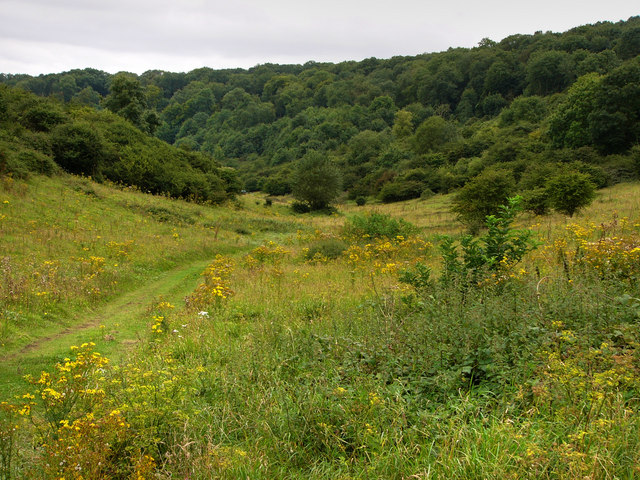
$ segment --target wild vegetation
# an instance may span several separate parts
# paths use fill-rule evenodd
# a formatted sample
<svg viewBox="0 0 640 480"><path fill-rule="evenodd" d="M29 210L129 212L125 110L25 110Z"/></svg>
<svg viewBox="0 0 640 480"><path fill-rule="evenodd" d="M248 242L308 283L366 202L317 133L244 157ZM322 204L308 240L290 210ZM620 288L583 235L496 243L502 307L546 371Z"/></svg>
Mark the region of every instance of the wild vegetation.
<svg viewBox="0 0 640 480"><path fill-rule="evenodd" d="M113 76L91 69L37 77L4 75L0 91L0 382L0 479L207 479L496 478L611 479L640 477L640 222L639 149L640 27L635 16L626 22L583 26L561 34L516 35L496 43L485 38L477 48L385 60L292 66L262 65L248 71L201 69L181 75L162 71Z"/></svg>
<svg viewBox="0 0 640 480"><path fill-rule="evenodd" d="M238 192L240 188L234 170L222 167L209 156L177 149L147 135L119 116L109 112L70 104L64 105L53 99L42 99L18 89L0 85L0 174L23 178L33 173L51 175L62 169L68 172L136 187L146 192L190 199L197 202L219 203Z"/></svg>
<svg viewBox="0 0 640 480"><path fill-rule="evenodd" d="M488 227L478 239L465 235L449 208L451 196L369 207L343 206L332 216L295 215L284 203L265 204L262 196L243 195L230 205L213 208L68 177L33 177L25 182L4 177L1 189L3 379L0 430L1 478L559 478L632 478L638 475L639 311L637 268L640 253L639 192L637 183L602 190L593 204L571 221L559 214L541 217L518 213L518 198L488 220ZM78 324L130 290L180 263L200 261L202 280L191 276L182 288L157 297L141 297L144 307L123 316L122 325L104 318L73 333L59 331ZM54 338L45 355L25 346L44 335ZM52 218L48 205L56 203L63 215Z"/></svg>
<svg viewBox="0 0 640 480"><path fill-rule="evenodd" d="M540 213L552 208L554 195L546 183L548 176L582 173L598 188L638 177L638 152L640 97L640 17L631 17L626 21L579 26L563 33L543 32L513 35L498 41L483 39L475 49L459 48L413 56L343 62L336 64L309 62L303 65L259 65L248 70L199 68L185 74L151 70L139 76L123 72L113 75L91 69L37 76L3 75L4 83L67 102L110 110L163 140L192 152L205 152L224 165L237 168L245 190L281 195L297 191L299 165L311 156L323 156L344 179L341 186L351 199L375 199L392 202L455 190L485 171L507 175L512 196L517 193L525 197L525 207Z"/></svg>

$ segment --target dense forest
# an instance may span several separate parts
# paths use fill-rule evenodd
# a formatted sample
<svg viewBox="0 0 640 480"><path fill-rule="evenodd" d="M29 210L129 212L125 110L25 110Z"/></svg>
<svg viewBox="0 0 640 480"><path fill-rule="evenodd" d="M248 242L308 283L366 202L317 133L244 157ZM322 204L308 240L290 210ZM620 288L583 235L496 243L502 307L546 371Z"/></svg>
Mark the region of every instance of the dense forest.
<svg viewBox="0 0 640 480"><path fill-rule="evenodd" d="M117 113L144 131L178 147L176 165L188 165L190 170L202 172L196 183L212 175L230 184L217 163L236 169L246 191L261 190L273 195L289 194L295 187L297 167L305 157L322 158L341 174L343 191L352 199L377 198L387 203L457 189L478 176L502 183L506 193L523 193L531 211L546 211L545 180L559 172L580 172L597 187L638 177L640 160L640 16L616 23L605 22L577 27L563 33L537 32L532 35L512 35L498 42L484 38L475 49L460 48L408 57L296 65L263 64L247 70L200 68L184 74L153 70L139 75L123 72L113 75L92 68L39 76L1 75L0 80L6 85L61 100L80 129L92 122L125 126L102 109ZM159 165L144 167L137 174L120 162L113 163L106 150L100 171L105 177L124 182L137 182L151 191L189 192L197 187L143 183ZM32 100L34 106L21 114L22 126L40 131L52 129L54 139L72 126L59 126L63 107L50 103L51 117L37 117L44 104ZM72 171L87 170L61 158L62 165ZM109 145L118 145L118 140L105 131L103 136ZM145 155L143 160L153 163L157 155ZM192 175L178 167L175 176ZM229 187L215 186L216 191Z"/></svg>

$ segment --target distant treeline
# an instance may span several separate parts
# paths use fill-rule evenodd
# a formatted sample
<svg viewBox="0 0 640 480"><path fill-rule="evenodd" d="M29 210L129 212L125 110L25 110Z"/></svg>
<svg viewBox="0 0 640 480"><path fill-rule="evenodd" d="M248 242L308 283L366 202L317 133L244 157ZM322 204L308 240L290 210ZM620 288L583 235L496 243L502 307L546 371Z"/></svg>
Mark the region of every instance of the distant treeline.
<svg viewBox="0 0 640 480"><path fill-rule="evenodd" d="M309 62L303 65L260 65L247 70L200 68L184 74L152 70L140 75L121 73L114 76L91 68L41 76L5 75L0 80L40 95L56 97L70 104L111 110L165 141L180 147L186 164L194 164L187 152L202 152L239 171L245 190L262 190L274 195L290 193L296 164L309 152L319 152L330 158L343 177L343 187L351 198L374 196L388 202L456 189L488 169L508 172L517 191L537 189L550 170L571 169L590 174L596 186L636 178L639 172L640 106L640 16L625 21L581 26L563 33L539 32L532 35L512 35L498 42L484 38L477 47L406 57L343 62L337 64ZM77 110L78 120L89 121L89 117L116 120L108 114ZM117 175L105 160L104 174Z"/></svg>

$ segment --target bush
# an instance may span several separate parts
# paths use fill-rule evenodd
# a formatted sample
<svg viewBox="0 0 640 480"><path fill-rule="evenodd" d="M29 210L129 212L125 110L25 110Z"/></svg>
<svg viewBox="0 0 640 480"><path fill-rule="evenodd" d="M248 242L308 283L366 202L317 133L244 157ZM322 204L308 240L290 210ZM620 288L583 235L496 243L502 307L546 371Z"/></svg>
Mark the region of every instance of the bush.
<svg viewBox="0 0 640 480"><path fill-rule="evenodd" d="M523 208L528 211L536 215L544 215L548 213L550 206L549 207L550 199L547 190L543 188L535 188L535 189L527 191L523 193Z"/></svg>
<svg viewBox="0 0 640 480"><path fill-rule="evenodd" d="M595 196L595 187L588 175L576 172L558 174L547 181L546 190L549 196L551 206L557 211L569 215L571 218L575 212L591 204Z"/></svg>
<svg viewBox="0 0 640 480"><path fill-rule="evenodd" d="M572 162L569 166L576 171L587 175L596 188L603 188L607 186L611 183L617 183L621 181L635 179L633 169L629 164L624 156L622 162L617 163L614 159L621 158L617 155L606 157L605 161L600 160L600 165L588 164L580 161ZM617 175L622 171L622 179Z"/></svg>
<svg viewBox="0 0 640 480"><path fill-rule="evenodd" d="M34 151L25 150L18 153L17 158L18 162L26 166L29 171L47 175L51 175L60 169L50 156Z"/></svg>
<svg viewBox="0 0 640 480"><path fill-rule="evenodd" d="M366 237L371 238L380 238L385 237L390 238L394 238L398 236L408 236L418 231L417 227L402 219L397 219L385 214L371 213L368 214L356 215L348 219L344 227L343 233L345 237L358 238Z"/></svg>
<svg viewBox="0 0 640 480"><path fill-rule="evenodd" d="M81 174L92 174L97 171L102 160L104 148L100 137L96 132L95 127L88 123L63 124L54 129L52 133L52 147L55 161L64 169L72 173Z"/></svg>
<svg viewBox="0 0 640 480"><path fill-rule="evenodd" d="M544 98L535 96L520 96L513 100L510 106L502 111L500 115L499 124L502 126L514 125L518 123L526 122L535 123L539 122L545 117L547 110L545 103Z"/></svg>
<svg viewBox="0 0 640 480"><path fill-rule="evenodd" d="M362 196L358 196L355 200L356 205L359 206L364 206L366 203L366 197Z"/></svg>
<svg viewBox="0 0 640 480"><path fill-rule="evenodd" d="M347 246L343 241L336 239L326 239L317 242L311 245L305 255L305 259L312 260L318 256L329 259L336 259L342 256L343 252L346 250Z"/></svg>
<svg viewBox="0 0 640 480"><path fill-rule="evenodd" d="M477 286L479 280L489 272L509 271L519 263L526 254L536 248L538 244L532 238L532 232L528 230L516 230L512 228L513 221L521 209L521 197L517 196L507 199L506 205L500 206L496 215L488 215L484 221L488 232L477 240L470 235L462 237L459 245L462 250L462 256L458 253L457 246L450 237L445 237L441 245L444 268L443 276L441 278L442 282L459 281L461 286Z"/></svg>
<svg viewBox="0 0 640 480"><path fill-rule="evenodd" d="M416 181L397 181L393 182L390 182L384 185L380 192L380 198L383 202L388 203L421 197L420 196L425 186L421 183Z"/></svg>
<svg viewBox="0 0 640 480"><path fill-rule="evenodd" d="M43 103L34 106L28 109L23 115L21 121L29 129L40 132L48 132L56 126L64 122L65 120L65 115L52 105L48 105Z"/></svg>
<svg viewBox="0 0 640 480"><path fill-rule="evenodd" d="M420 196L420 197L422 200L426 200L434 196L435 194L432 189L427 188L423 190Z"/></svg>
<svg viewBox="0 0 640 480"><path fill-rule="evenodd" d="M592 167L601 171L603 176L613 184L634 180L638 178L635 163L631 155L609 155L604 158L600 167ZM591 175L591 171L587 171L584 169L578 169L582 173L586 173L591 176L591 180L597 188L601 188L607 185L608 182L600 182L597 176Z"/></svg>
<svg viewBox="0 0 640 480"><path fill-rule="evenodd" d="M291 205L291 208L294 213L307 213L311 211L311 207L306 203L298 201L294 201Z"/></svg>
<svg viewBox="0 0 640 480"><path fill-rule="evenodd" d="M514 189L514 182L509 172L499 170L486 170L473 179L458 192L454 200L453 212L458 215L459 220L467 226L471 232L476 232L484 223L487 216L497 213L502 204L503 206Z"/></svg>
<svg viewBox="0 0 640 480"><path fill-rule="evenodd" d="M8 152L6 153L2 150L0 150L0 175L9 174L16 178L27 178L29 174L29 170L25 164L20 162L12 152Z"/></svg>
<svg viewBox="0 0 640 480"><path fill-rule="evenodd" d="M268 194L274 196L279 196L286 195L291 193L291 186L287 179L277 177L268 179L264 184L264 191Z"/></svg>

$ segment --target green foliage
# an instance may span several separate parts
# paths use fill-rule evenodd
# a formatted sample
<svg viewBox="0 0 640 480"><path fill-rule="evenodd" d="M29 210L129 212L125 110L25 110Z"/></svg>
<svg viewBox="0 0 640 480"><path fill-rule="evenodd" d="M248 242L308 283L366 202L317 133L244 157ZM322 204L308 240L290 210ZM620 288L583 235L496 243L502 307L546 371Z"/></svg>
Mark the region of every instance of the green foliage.
<svg viewBox="0 0 640 480"><path fill-rule="evenodd" d="M399 140L409 138L413 133L413 129L414 129L412 121L413 119L413 114L406 110L399 110L395 115L395 119L393 127L392 132L395 138Z"/></svg>
<svg viewBox="0 0 640 480"><path fill-rule="evenodd" d="M147 192L185 198L197 201L219 203L240 190L241 186L237 174L233 169L220 167L212 158L198 152L191 153L179 150L145 134L121 118L107 111L98 111L84 107L73 107L63 110L58 102L50 99L40 99L19 90L1 86L0 95L6 107L7 115L3 120L3 132L13 131L13 135L3 134L0 138L0 146L4 156L0 163L0 173L10 173L18 177L27 177L30 172L50 175L59 171L60 167L70 173L88 175L100 180L106 179L127 185L135 186Z"/></svg>
<svg viewBox="0 0 640 480"><path fill-rule="evenodd" d="M423 122L416 130L413 139L413 147L417 153L427 153L435 150L443 145L456 139L458 134L455 125L447 121L443 118L439 116L432 116Z"/></svg>
<svg viewBox="0 0 640 480"><path fill-rule="evenodd" d="M482 114L487 117L495 117L508 105L508 101L500 94L492 94L485 97L483 101L479 105L479 109Z"/></svg>
<svg viewBox="0 0 640 480"><path fill-rule="evenodd" d="M310 206L311 210L320 210L328 207L336 198L340 192L341 188L341 180L339 172L336 166L321 152L308 152L299 162L293 177L293 195L299 200L305 202Z"/></svg>
<svg viewBox="0 0 640 480"><path fill-rule="evenodd" d="M302 214L311 212L311 208L308 203L299 201L295 201L291 203L291 208L294 213Z"/></svg>
<svg viewBox="0 0 640 480"><path fill-rule="evenodd" d="M206 152L220 162L237 169L242 183L274 193L285 192L284 182L266 182L262 179L288 179L296 161L312 151L321 152L339 164L349 198L378 195L388 180L377 182L384 175L399 178L406 169L433 167L423 186L443 193L468 183L483 167L499 161L518 178L525 163L537 161L553 149L592 147L601 155L594 163L611 154L626 155L639 138L638 93L638 22L634 16L626 21L581 26L563 33L540 32L530 35L512 35L498 42L488 41L473 49L456 48L437 53L335 64L310 62L303 65L263 65L247 70L215 70L207 68L184 73L150 71L140 75L122 73L115 75L88 69L31 77L27 75L1 75L0 82L29 90L43 97L57 98L70 105L106 106L146 132L157 132L158 138L191 152ZM7 107L7 113L30 131L47 132L64 122L64 109L28 99ZM609 171L612 181L628 179L624 162L616 160ZM393 199L408 198L410 189L391 184L383 196ZM437 156L443 163L432 163Z"/></svg>
<svg viewBox="0 0 640 480"><path fill-rule="evenodd" d="M580 147L586 145L593 145L602 153L617 153L626 151L636 142L640 131L640 118L638 112L640 105L640 63L636 60L625 63L602 77L594 73L583 76L570 88L565 101L559 106L557 112L551 117L550 134L556 146Z"/></svg>
<svg viewBox="0 0 640 480"><path fill-rule="evenodd" d="M105 151L102 139L101 139L94 126L87 122L76 122L78 123L60 125L53 130L51 139L54 160L63 168L69 172L77 174L95 175L100 169L105 156Z"/></svg>
<svg viewBox="0 0 640 480"><path fill-rule="evenodd" d="M325 239L312 243L305 253L305 258L308 260L313 260L318 258L323 259L336 259L341 257L343 253L347 248L347 244L339 239Z"/></svg>
<svg viewBox="0 0 640 480"><path fill-rule="evenodd" d="M544 215L548 213L550 208L550 201L548 191L543 187L539 187L522 193L523 201L523 208L528 211L536 215Z"/></svg>
<svg viewBox="0 0 640 480"><path fill-rule="evenodd" d="M266 181L263 186L264 192L270 195L279 196L290 194L292 190L289 180L285 178L277 177L275 178L271 178Z"/></svg>
<svg viewBox="0 0 640 480"><path fill-rule="evenodd" d="M632 145L636 144L640 135L640 60L636 57L635 59L625 63L604 76L595 96L595 102L596 108L589 119L593 144L603 153L621 153L627 151Z"/></svg>
<svg viewBox="0 0 640 480"><path fill-rule="evenodd" d="M398 278L400 282L408 284L420 292L422 292L428 288L433 286L432 277L431 279L432 270L427 266L418 262L410 269L404 270L400 272Z"/></svg>
<svg viewBox="0 0 640 480"><path fill-rule="evenodd" d="M537 123L544 119L547 113L547 108L545 103L543 97L533 96L520 96L513 100L509 107L503 110L500 115L500 124L505 126L508 125L514 125L523 122Z"/></svg>
<svg viewBox="0 0 640 480"><path fill-rule="evenodd" d="M636 26L623 32L617 42L615 49L619 56L624 60L630 59L640 54L640 27Z"/></svg>
<svg viewBox="0 0 640 480"><path fill-rule="evenodd" d="M50 154L44 153L29 146L16 144L16 141L10 141L0 140L0 175L6 174L10 174L16 178L27 178L33 173L37 173L47 175L51 175L60 171L59 166L55 163Z"/></svg>
<svg viewBox="0 0 640 480"><path fill-rule="evenodd" d="M343 235L347 238L384 238L393 239L399 236L406 237L417 232L417 227L403 219L399 218L395 218L389 215L376 213L366 213L352 216L347 219L343 231Z"/></svg>
<svg viewBox="0 0 640 480"><path fill-rule="evenodd" d="M118 74L112 79L110 87L110 93L104 100L104 106L110 110L128 120L138 127L144 129L144 121L143 114L146 107L146 101L143 89L138 79L128 74Z"/></svg>
<svg viewBox="0 0 640 480"><path fill-rule="evenodd" d="M381 153L388 144L389 139L386 134L376 132L368 130L365 130L353 136L349 141L348 144L350 150L349 163L353 165L360 165L373 160L379 157Z"/></svg>
<svg viewBox="0 0 640 480"><path fill-rule="evenodd" d="M508 199L507 204L499 207L499 212L495 215L487 215L485 221L487 232L477 240L469 235L462 237L459 245L462 251L461 257L452 238L446 236L441 243L441 248L444 266L443 281L448 282L455 281L467 286L473 286L488 272L511 269L521 261L526 254L536 248L537 244L532 238L532 233L528 230L515 230L511 226L516 216L521 210L522 197L517 196Z"/></svg>
<svg viewBox="0 0 640 480"><path fill-rule="evenodd" d="M524 66L511 57L495 61L488 69L482 85L483 89L486 94L499 93L506 97L514 97L521 93L525 82L525 77Z"/></svg>
<svg viewBox="0 0 640 480"><path fill-rule="evenodd" d="M601 78L598 74L588 74L578 79L570 88L565 99L551 118L549 130L555 146L566 146L576 148L587 145L592 143L589 121L589 116L595 111L595 96L600 84Z"/></svg>
<svg viewBox="0 0 640 480"><path fill-rule="evenodd" d="M588 175L576 172L562 173L549 179L546 185L546 190L549 197L550 205L559 212L572 216L581 209L589 205L593 200L595 196L595 187Z"/></svg>
<svg viewBox="0 0 640 480"><path fill-rule="evenodd" d="M527 64L527 72L528 90L535 95L547 95L561 91L572 83L574 79L575 75L574 65L571 57L567 52L557 51L548 51L534 54Z"/></svg>
<svg viewBox="0 0 640 480"><path fill-rule="evenodd" d="M49 132L56 126L64 122L66 118L62 110L50 103L44 102L38 102L38 103L24 112L21 121L26 127L34 131L43 132Z"/></svg>
<svg viewBox="0 0 640 480"><path fill-rule="evenodd" d="M381 200L386 203L401 201L420 197L424 188L423 183L410 180L399 180L391 182L385 184L382 188L379 195Z"/></svg>
<svg viewBox="0 0 640 480"><path fill-rule="evenodd" d="M465 224L472 232L476 232L484 223L487 216L496 214L507 199L513 192L515 186L511 174L505 170L488 169L476 177L457 192L454 199L452 211L458 215L459 220Z"/></svg>
<svg viewBox="0 0 640 480"><path fill-rule="evenodd" d="M23 150L16 155L16 159L20 164L24 165L29 172L47 175L51 175L59 171L59 167L50 156L34 150Z"/></svg>

